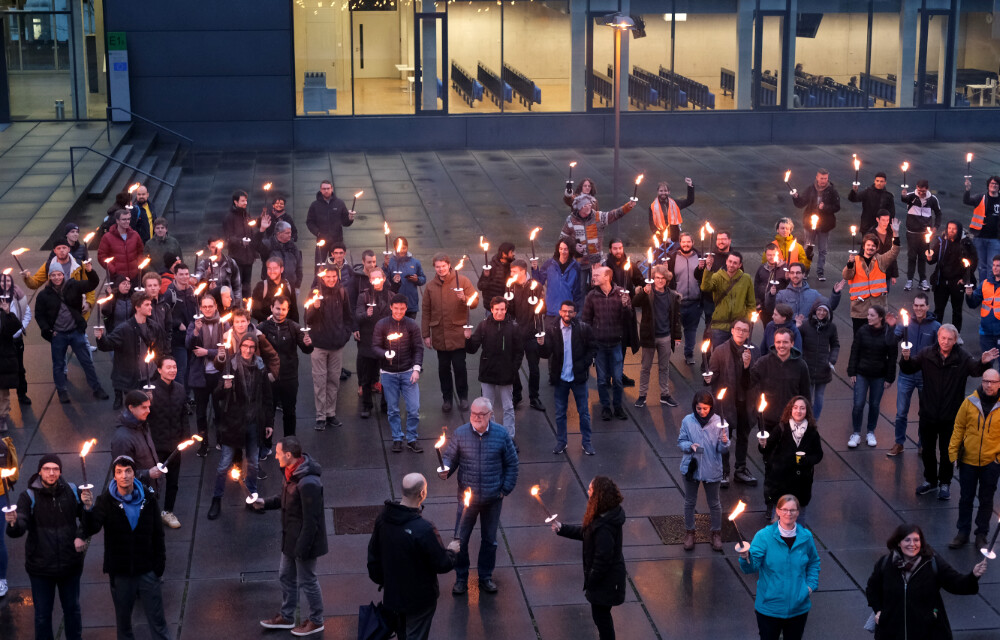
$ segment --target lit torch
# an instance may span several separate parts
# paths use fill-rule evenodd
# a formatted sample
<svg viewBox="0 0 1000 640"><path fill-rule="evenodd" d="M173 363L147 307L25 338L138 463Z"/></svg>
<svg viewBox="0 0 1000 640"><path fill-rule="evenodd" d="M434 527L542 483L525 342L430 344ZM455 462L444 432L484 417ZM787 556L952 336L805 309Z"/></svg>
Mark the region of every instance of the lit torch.
<svg viewBox="0 0 1000 640"><path fill-rule="evenodd" d="M569 173L567 181L567 189L570 189L572 185L572 178L573 168L578 165L576 161L569 162Z"/></svg>
<svg viewBox="0 0 1000 640"><path fill-rule="evenodd" d="M751 545L746 540L739 528L736 521L739 516L746 510L746 504L741 500L740 500L733 511L728 517L728 518L733 524L739 538L740 542L735 548L738 553L744 553L748 551Z"/></svg>
<svg viewBox="0 0 1000 640"><path fill-rule="evenodd" d="M536 227L529 233L529 238L531 246L532 254L532 260L536 260L535 245L535 239L537 235L542 229L542 227Z"/></svg>
<svg viewBox="0 0 1000 640"><path fill-rule="evenodd" d="M974 284L972 282L971 267L971 263L967 258L963 258L962 263L965 268L965 287L968 291L974 288Z"/></svg>
<svg viewBox="0 0 1000 640"><path fill-rule="evenodd" d="M397 332L387 334L387 338L389 342L390 349L386 351L385 356L388 360L392 360L396 354L395 350L392 347L394 341L400 339L404 334Z"/></svg>
<svg viewBox="0 0 1000 640"><path fill-rule="evenodd" d="M492 266L489 262L488 249L489 251L489 242L485 240L485 237L481 235L479 243L484 252L484 265L483 270L487 271L491 270Z"/></svg>
<svg viewBox="0 0 1000 640"><path fill-rule="evenodd" d="M716 397L718 404L720 420L720 427L723 431L728 427L728 423L726 421L724 416L724 412L722 406L722 402L727 392L727 388L721 388L718 393Z"/></svg>
<svg viewBox="0 0 1000 640"><path fill-rule="evenodd" d="M463 494L463 509L458 524L463 520L466 509L470 506L472 497L472 493L471 488L467 488ZM457 526L454 535L454 539L458 540L459 538L457 534Z"/></svg>
<svg viewBox="0 0 1000 640"><path fill-rule="evenodd" d="M908 341L908 335L909 315L906 309L901 309L900 314L903 325L903 340L900 344L900 347L905 350L910 350L913 344Z"/></svg>
<svg viewBox="0 0 1000 640"><path fill-rule="evenodd" d="M85 458L96 444L98 439L92 438L84 443L79 455L80 455L81 467L84 484L79 487L82 490L88 490L93 489L93 485L88 483L86 469Z"/></svg>
<svg viewBox="0 0 1000 640"><path fill-rule="evenodd" d="M988 546L980 549L980 551L986 558L991 560L996 558L996 553L994 552L994 548L997 541L998 535L1000 535L1000 521L998 521L998 526L994 533Z"/></svg>
<svg viewBox="0 0 1000 640"><path fill-rule="evenodd" d="M858 159L857 154L854 154L853 164L855 171L855 179L853 183L854 188L860 186L859 174L861 163L860 159Z"/></svg>
<svg viewBox="0 0 1000 640"><path fill-rule="evenodd" d="M971 179L971 164L973 157L973 153L969 152L966 156L967 168L967 172L965 176L963 176L967 179Z"/></svg>
<svg viewBox="0 0 1000 640"><path fill-rule="evenodd" d="M241 472L238 466L234 465L230 472L230 476L235 482L240 483L241 479ZM245 500L248 505L253 504L259 498L258 493L254 492L250 492L249 487L245 487L248 493L248 497Z"/></svg>
<svg viewBox="0 0 1000 640"><path fill-rule="evenodd" d="M635 179L633 196L629 199L636 204L638 202L637 193L638 186L640 185L644 178L644 174L641 174Z"/></svg>
<svg viewBox="0 0 1000 640"><path fill-rule="evenodd" d="M910 164L906 161L904 161L901 166L902 176L903 177L901 187L903 189L907 189L909 185L907 183L906 174Z"/></svg>
<svg viewBox="0 0 1000 640"><path fill-rule="evenodd" d="M158 462L156 466L161 473L167 473L169 465L177 454L195 443L195 439L188 439L178 444L177 446L162 463Z"/></svg>
<svg viewBox="0 0 1000 640"><path fill-rule="evenodd" d="M383 223L383 229L385 240L385 248L384 255L388 256L391 255L391 252L389 244L389 240L390 228L386 220Z"/></svg>
<svg viewBox="0 0 1000 640"><path fill-rule="evenodd" d="M653 259L653 249L651 246L647 251L647 277L645 278L645 282L647 285L651 285L655 282L652 277Z"/></svg>
<svg viewBox="0 0 1000 640"><path fill-rule="evenodd" d="M557 518L558 514L553 514L547 507L541 497L540 492L540 485L535 485L530 488L530 493L538 502L546 514L545 524L548 524Z"/></svg>
<svg viewBox="0 0 1000 640"><path fill-rule="evenodd" d="M856 244L857 226L851 224L850 229L852 237L852 248L849 253L851 255L857 255L858 253L856 248Z"/></svg>
<svg viewBox="0 0 1000 640"><path fill-rule="evenodd" d="M754 327L760 317L759 311L753 311L750 317L750 329L747 341L746 342L747 349L751 350L755 348L752 342L752 338Z"/></svg>
<svg viewBox="0 0 1000 640"><path fill-rule="evenodd" d="M467 298L466 303L467 309L473 309L479 296L479 292L475 291L472 295ZM474 328L472 324L465 324L463 328L469 330Z"/></svg>
<svg viewBox="0 0 1000 640"><path fill-rule="evenodd" d="M541 338L545 335L541 318L541 313L545 304L544 300L539 300L534 310L534 322L536 331L535 338Z"/></svg>
<svg viewBox="0 0 1000 640"><path fill-rule="evenodd" d="M925 227L926 231L924 235L925 244L929 246L931 242L933 231L931 227Z"/></svg>
<svg viewBox="0 0 1000 640"><path fill-rule="evenodd" d="M148 350L144 358L144 365L143 369L145 385L143 387L144 390L150 398L155 387L151 383L152 377L152 373L155 368L155 351L151 350Z"/></svg>
<svg viewBox="0 0 1000 640"><path fill-rule="evenodd" d="M362 190L354 194L354 198L352 204L351 211L355 210L356 203L357 199L364 195L364 191Z"/></svg>
<svg viewBox="0 0 1000 640"><path fill-rule="evenodd" d="M705 384L709 384L709 379L714 373L708 369L709 351L711 347L711 340L706 338L701 345L702 361L702 367L703 371L702 374Z"/></svg>
<svg viewBox="0 0 1000 640"><path fill-rule="evenodd" d="M505 300L509 301L513 300L514 296L513 292L511 288L516 281L516 276L512 275L505 281L505 286L506 290L503 296Z"/></svg>
<svg viewBox="0 0 1000 640"><path fill-rule="evenodd" d="M539 298L535 295L535 291L539 285L537 280L532 280L529 289L529 296L527 300L529 305L534 305L538 302Z"/></svg>
<svg viewBox="0 0 1000 640"><path fill-rule="evenodd" d="M12 251L11 254L14 258L17 265L20 271L24 271L23 267L19 260L19 256L28 251L28 248L23 247Z"/></svg>
<svg viewBox="0 0 1000 640"><path fill-rule="evenodd" d="M446 443L446 435L447 427L443 427L441 436L437 441L434 446L439 462L439 466L437 470L438 473L447 472L451 468L444 465L441 450Z"/></svg>
<svg viewBox="0 0 1000 640"><path fill-rule="evenodd" d="M790 184L791 169L785 171L784 182L786 186L789 190L790 195L791 194L796 191L794 187Z"/></svg>
<svg viewBox="0 0 1000 640"><path fill-rule="evenodd" d="M706 255L714 255L714 251L717 247L716 246L716 231L710 222L706 221L704 226L708 234L711 234L711 242L710 247L711 251Z"/></svg>
<svg viewBox="0 0 1000 640"><path fill-rule="evenodd" d="M90 232L84 236L83 240L83 244L86 246L90 245L89 244L93 239L96 235L96 232L92 231Z"/></svg>
<svg viewBox="0 0 1000 640"><path fill-rule="evenodd" d="M764 422L763 413L768 405L764 393L761 393L760 400L758 407L758 438L766 440L769 436L769 433L764 428Z"/></svg>

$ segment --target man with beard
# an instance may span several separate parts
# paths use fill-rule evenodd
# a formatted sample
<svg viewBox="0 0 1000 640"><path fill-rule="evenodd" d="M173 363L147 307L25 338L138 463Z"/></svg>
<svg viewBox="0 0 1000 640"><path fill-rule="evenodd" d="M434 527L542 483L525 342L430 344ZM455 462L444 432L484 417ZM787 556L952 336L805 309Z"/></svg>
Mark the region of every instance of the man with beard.
<svg viewBox="0 0 1000 640"><path fill-rule="evenodd" d="M884 209L889 212L891 217L895 219L895 208L893 195L885 189L887 180L886 173L881 171L875 174L873 184L859 192L859 185L853 185L848 195L849 202L861 203L862 209L858 229L862 236L872 231L875 227L879 211Z"/></svg>
<svg viewBox="0 0 1000 640"><path fill-rule="evenodd" d="M746 463L752 412L755 400L750 393L750 379L748 373L755 359L756 352L749 348L748 340L751 326L747 319L737 319L732 326L730 340L712 351L709 367L710 374L706 380L711 384L713 395L717 396L721 389L730 390L719 401L720 410L731 420L735 420L735 466L733 479L737 482L756 487L757 479L750 473ZM728 486L730 463L730 454L727 450L723 455L723 487Z"/></svg>
<svg viewBox="0 0 1000 640"><path fill-rule="evenodd" d="M314 344L314 352L311 360L315 407L315 429L320 432L328 427L340 427L343 423L336 417L344 347L354 332L354 322L346 292L340 285L337 270L323 270L321 274L321 283L318 296L314 296L314 304L305 311L305 321L312 331L311 338Z"/></svg>
<svg viewBox="0 0 1000 640"><path fill-rule="evenodd" d="M148 242L155 234L155 228L156 216L149 199L149 195L148 188L144 185L140 184L133 194L132 203L132 214L131 227L137 232L144 243ZM160 269L159 265L154 265L155 268Z"/></svg>
<svg viewBox="0 0 1000 640"><path fill-rule="evenodd" d="M833 184L829 179L829 172L825 169L818 169L814 181L801 196L794 188L791 193L794 206L803 210L803 225L808 243L814 245L818 252L816 263L816 273L820 282L825 281L825 266L829 243L829 235L836 225L836 214L840 209L840 196ZM815 230L812 229L811 219L813 215L817 215L817 225Z"/></svg>
<svg viewBox="0 0 1000 640"><path fill-rule="evenodd" d="M602 420L609 421L613 416L621 420L629 419L622 405L623 386L621 381L623 360L621 343L627 323L632 317L632 309L629 295L611 282L611 270L601 265L592 269L594 286L586 296L581 321L591 327L597 346L595 361Z"/></svg>
<svg viewBox="0 0 1000 640"><path fill-rule="evenodd" d="M220 403L220 395L215 391L223 373L216 366L216 358L222 350L221 346L224 332L229 329L229 324L221 322L215 298L210 294L203 294L200 300L200 313L188 327L185 344L190 355L188 363L187 388L193 391L195 402L195 413L198 432L203 440L196 455L206 457L209 451L207 414L209 401L212 401L214 415L217 421L221 420L222 410Z"/></svg>
<svg viewBox="0 0 1000 640"><path fill-rule="evenodd" d="M604 265L611 270L612 283L620 287L629 294L631 300L635 293L645 285L644 277L640 270L631 266L629 257L625 254L623 240L614 237L610 242L609 253L605 258ZM623 359L630 348L634 354L639 350L639 336L636 321L636 313L633 306L630 320L625 323L621 346ZM624 387L635 387L635 380L622 373L622 383ZM627 264L629 268L625 270Z"/></svg>
<svg viewBox="0 0 1000 640"><path fill-rule="evenodd" d="M459 408L464 412L468 407L468 381L467 377L464 326L469 324L469 310L478 306L478 299L473 301L472 308L466 304L475 292L471 282L464 276L453 270L449 256L440 253L432 258L435 274L424 288L421 330L425 347L435 349L438 360L438 372L443 401L442 412L451 412L453 399L457 397Z"/></svg>
<svg viewBox="0 0 1000 640"><path fill-rule="evenodd" d="M196 269L195 280L201 282L207 282L207 291L218 296L220 291L223 287L228 287L233 291L242 291L242 279L239 266L233 259L224 253L225 242L217 237L210 237L207 247L210 255L199 260Z"/></svg>
<svg viewBox="0 0 1000 640"><path fill-rule="evenodd" d="M250 296L253 264L256 258L256 252L253 245L252 229L247 211L247 192L240 190L233 192L231 208L223 220L222 234L229 247L230 255L239 267L241 289L234 289L234 293L244 298Z"/></svg>
<svg viewBox="0 0 1000 640"><path fill-rule="evenodd" d="M701 272L699 266L700 254L694 247L693 236L689 233L682 231L679 235L678 244L667 255L665 264L670 272L675 274L668 285L681 296L680 309L684 345L683 350L686 364L690 365L694 364L694 350L698 327L703 309L703 296L700 288Z"/></svg>
<svg viewBox="0 0 1000 640"><path fill-rule="evenodd" d="M724 268L713 273L712 268L714 264L715 256L709 255L706 260L706 267L702 276L701 285L702 291L711 295L714 306L711 323L711 343L713 347L722 344L731 337L730 330L733 322L738 319L748 319L757 306L751 277L742 270L743 263L742 254L736 251L730 251L726 259Z"/></svg>
<svg viewBox="0 0 1000 640"><path fill-rule="evenodd" d="M503 296L506 289L506 283L510 275L510 266L514 259L515 251L515 244L508 242L503 242L499 247L489 263L490 269L483 269L478 281L477 285L485 304L497 296Z"/></svg>
<svg viewBox="0 0 1000 640"><path fill-rule="evenodd" d="M296 226L292 217L286 209L286 196L283 194L275 194L272 205L268 208L266 208L261 220L262 229L268 237L273 236L277 230L277 224L284 221L290 225L291 235L290 239L293 243L298 241L298 235ZM263 227L264 218L269 218L269 227Z"/></svg>
<svg viewBox="0 0 1000 640"><path fill-rule="evenodd" d="M324 246L331 246L334 242L344 242L343 228L353 225L356 214L354 210L348 210L343 200L336 197L332 180L323 180L315 200L310 206L307 215L307 228L316 238L317 242L324 241ZM314 263L318 264L325 262L327 250L317 244Z"/></svg>
<svg viewBox="0 0 1000 640"><path fill-rule="evenodd" d="M297 289L284 276L284 263L280 256L273 255L266 260L265 267L265 279L255 285L252 293L253 307L250 312L256 322L262 322L268 318L274 298L279 297L284 297L288 299L290 308L288 317L292 320L298 322L299 318L296 293Z"/></svg>
<svg viewBox="0 0 1000 640"><path fill-rule="evenodd" d="M272 391L275 408L282 406L283 436L295 435L296 427L296 407L299 381L298 376L299 367L298 350L307 355L313 352L312 340L309 332L302 331L296 321L290 318L290 300L283 296L277 296L270 303L270 317L259 325L259 330L276 351L280 360L279 375L272 385Z"/></svg>
<svg viewBox="0 0 1000 640"><path fill-rule="evenodd" d="M684 181L687 187L687 197L679 201L670 197L670 187L668 182L664 181L658 184L657 193L657 199L652 202L649 208L649 226L651 232L657 233L673 242L677 241L682 221L681 211L695 202L695 192L692 179L687 176Z"/></svg>

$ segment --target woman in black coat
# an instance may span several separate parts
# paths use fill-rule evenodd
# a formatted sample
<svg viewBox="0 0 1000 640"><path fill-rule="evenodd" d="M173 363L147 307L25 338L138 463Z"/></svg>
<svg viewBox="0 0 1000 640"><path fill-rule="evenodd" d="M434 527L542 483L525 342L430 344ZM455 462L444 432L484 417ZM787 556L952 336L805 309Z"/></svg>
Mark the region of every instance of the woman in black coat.
<svg viewBox="0 0 1000 640"><path fill-rule="evenodd" d="M901 524L886 543L889 553L878 560L868 581L866 591L867 600L874 613L876 626L874 633L875 640L950 640L953 636L940 592L941 588L955 595L975 595L979 589L979 578L986 572L987 562L985 558L975 565L970 573L963 574L954 569L927 544L920 526L912 524Z"/></svg>
<svg viewBox="0 0 1000 640"><path fill-rule="evenodd" d="M552 530L561 536L583 541L584 588L586 597L592 607L592 616L599 633L600 640L614 640L615 634L611 608L625 601L626 571L622 548L623 526L625 522L625 513L621 506L623 497L615 483L607 476L595 476L588 487L588 503L582 526L564 525L557 520L552 523Z"/></svg>
<svg viewBox="0 0 1000 640"><path fill-rule="evenodd" d="M766 517L768 522L772 521L774 506L780 497L787 494L795 496L799 503L799 520L804 521L806 508L810 501L815 466L821 462L824 454L816 422L807 398L797 395L788 402L776 427L765 440L758 435L758 445L765 463L764 493L766 506Z"/></svg>
<svg viewBox="0 0 1000 640"><path fill-rule="evenodd" d="M867 324L858 328L853 341L847 371L854 388L853 398L852 421L853 432L848 441L848 448L856 448L861 440L861 424L866 401L868 405L867 436L867 445L874 448L877 444L874 432L879 414L879 408L883 393L895 380L897 345L893 329L885 324L886 313L884 307L875 305L867 310Z"/></svg>
<svg viewBox="0 0 1000 640"><path fill-rule="evenodd" d="M806 319L797 318L796 321L802 338L802 356L808 366L812 395L812 410L817 420L821 417L826 386L832 381L832 368L838 360L840 348L838 332L832 317L829 301L821 298L813 306Z"/></svg>

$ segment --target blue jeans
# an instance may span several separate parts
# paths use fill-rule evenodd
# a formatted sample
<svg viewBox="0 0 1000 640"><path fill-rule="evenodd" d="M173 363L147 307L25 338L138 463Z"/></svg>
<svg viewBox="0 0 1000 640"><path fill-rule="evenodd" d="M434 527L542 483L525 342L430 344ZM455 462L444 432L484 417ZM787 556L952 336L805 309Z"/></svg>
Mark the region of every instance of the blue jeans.
<svg viewBox="0 0 1000 640"><path fill-rule="evenodd" d="M824 404L824 400L825 390L828 383L811 384L812 396L812 406L814 417L818 420L820 418Z"/></svg>
<svg viewBox="0 0 1000 640"><path fill-rule="evenodd" d="M894 426L895 436L895 443L902 445L905 441L908 422L908 415L912 397L914 390L921 391L923 386L921 373L907 374L900 373L897 378L897 391L896 414Z"/></svg>
<svg viewBox="0 0 1000 640"><path fill-rule="evenodd" d="M468 546L477 517L480 521L481 541L477 564L477 571L480 580L491 579L496 561L497 540L496 535L500 519L503 499L497 499L487 503L480 503L474 502L464 509L458 529L460 544L460 548L455 565L456 580L465 582L468 580L470 564Z"/></svg>
<svg viewBox="0 0 1000 640"><path fill-rule="evenodd" d="M557 431L557 446L562 447L567 445L567 414L569 395L572 390L579 417L579 423L582 440L582 445L591 444L591 420L588 402L588 391L586 382L577 384L559 379L555 385L554 394L556 427Z"/></svg>
<svg viewBox="0 0 1000 640"><path fill-rule="evenodd" d="M980 334L979 337L980 347L981 353L998 347L1000 343L1000 335L994 334ZM999 358L992 361L990 365L992 368L1000 370L1000 358Z"/></svg>
<svg viewBox="0 0 1000 640"><path fill-rule="evenodd" d="M244 445L244 461L245 465L244 474L246 488L251 493L257 493L259 446L257 438L257 426L249 423L246 427L246 433ZM217 476L213 496L221 498L224 493L226 484L235 454L235 448L227 445L221 445L221 455L217 469Z"/></svg>
<svg viewBox="0 0 1000 640"><path fill-rule="evenodd" d="M381 376L384 397L387 404L388 419L394 441L401 441L404 435L402 430L399 405L400 396L402 396L407 412L406 438L408 442L415 442L417 438L417 430L419 423L419 389L417 385L410 382L411 371L396 373L382 371Z"/></svg>
<svg viewBox="0 0 1000 640"><path fill-rule="evenodd" d="M805 229L805 236L807 243L815 244L816 255L810 266L815 269L816 276L821 277L824 275L824 271L828 249L830 232L826 231L814 231L811 229Z"/></svg>
<svg viewBox="0 0 1000 640"><path fill-rule="evenodd" d="M81 331L75 331L70 333L55 333L52 338L51 345L51 354L53 370L53 378L56 389L63 391L67 390L66 363L66 355L67 349L71 348L77 357L78 361L84 370L88 384L94 392L102 388L94 366L85 333Z"/></svg>
<svg viewBox="0 0 1000 640"><path fill-rule="evenodd" d="M316 570L317 558L305 559L295 558L282 553L279 565L279 581L282 592L282 601L280 613L285 619L294 621L296 609L298 605L298 591L301 589L306 599L309 610L308 619L319 625L323 625L323 608L322 593L315 570Z"/></svg>
<svg viewBox="0 0 1000 640"><path fill-rule="evenodd" d="M697 336L697 331L703 311L701 300L690 303L686 303L682 302L680 310L680 316L684 337L684 354L685 358L691 358L693 357Z"/></svg>
<svg viewBox="0 0 1000 640"><path fill-rule="evenodd" d="M852 424L854 433L860 433L861 425L866 399L869 405L867 432L874 432L878 418L880 402L884 391L884 378L873 378L857 375L853 393Z"/></svg>
<svg viewBox="0 0 1000 640"><path fill-rule="evenodd" d="M975 247L979 258L978 269L978 280L981 282L986 279L992 265L992 258L1000 253L1000 240L975 237L973 241Z"/></svg>
<svg viewBox="0 0 1000 640"><path fill-rule="evenodd" d="M623 364L623 356L620 343L616 343L612 345L599 345L596 353L595 364L598 381L598 390L601 407L610 409L613 405L615 409L622 407L623 386L622 382ZM608 387L613 389L610 395Z"/></svg>
<svg viewBox="0 0 1000 640"><path fill-rule="evenodd" d="M52 618L57 586L64 619L66 640L80 640L82 636L82 622L80 602L80 574L59 578L42 577L29 574L34 604L34 624L36 640L52 640L54 636Z"/></svg>
<svg viewBox="0 0 1000 640"><path fill-rule="evenodd" d="M993 509L994 497L1000 477L1000 464L995 462L982 466L974 466L959 462L958 467L960 490L959 510L957 528L960 534L969 535L972 528L972 515L974 498L978 497L979 504L975 520L975 534L984 536L988 534Z"/></svg>

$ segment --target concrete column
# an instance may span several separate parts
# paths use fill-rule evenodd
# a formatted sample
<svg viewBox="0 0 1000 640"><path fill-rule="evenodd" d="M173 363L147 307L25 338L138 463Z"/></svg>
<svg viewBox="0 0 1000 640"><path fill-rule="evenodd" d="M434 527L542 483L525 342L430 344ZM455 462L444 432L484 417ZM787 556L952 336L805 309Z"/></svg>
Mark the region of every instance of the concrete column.
<svg viewBox="0 0 1000 640"><path fill-rule="evenodd" d="M735 103L737 109L750 109L752 102L752 78L754 26L753 17L755 6L754 0L739 0L737 8L737 22L736 26L737 48L737 56L735 91Z"/></svg>
<svg viewBox="0 0 1000 640"><path fill-rule="evenodd" d="M790 108L794 103L796 43L797 21L797 0L789 0L791 20L790 23L783 24L784 37L788 38L789 45L788 48L787 58L782 61L782 75L785 92L786 107Z"/></svg>
<svg viewBox="0 0 1000 640"><path fill-rule="evenodd" d="M77 1L71 1L69 4L71 11L69 28L71 32L70 39L72 46L70 50L70 67L74 71L73 75L74 81L71 85L71 94L68 106L72 107L72 119L87 119L86 90L86 81L87 77L84 50L84 35L81 3Z"/></svg>
<svg viewBox="0 0 1000 640"><path fill-rule="evenodd" d="M571 34L570 49L571 62L570 69L570 110L576 112L586 110L586 87L585 80L586 52L587 0L569 0Z"/></svg>
<svg viewBox="0 0 1000 640"><path fill-rule="evenodd" d="M896 75L897 77L896 106L903 108L914 107L913 82L915 72L915 61L917 42L917 29L919 21L919 0L901 0L899 28L899 42L900 52Z"/></svg>
<svg viewBox="0 0 1000 640"><path fill-rule="evenodd" d="M437 30L437 20L424 20L421 24L421 69L423 73L423 83L421 103L421 109L435 111L439 109L437 98L437 75L438 71ZM423 0L421 4L421 11L427 13L435 12L434 0ZM447 78L442 78L442 82L446 82Z"/></svg>

